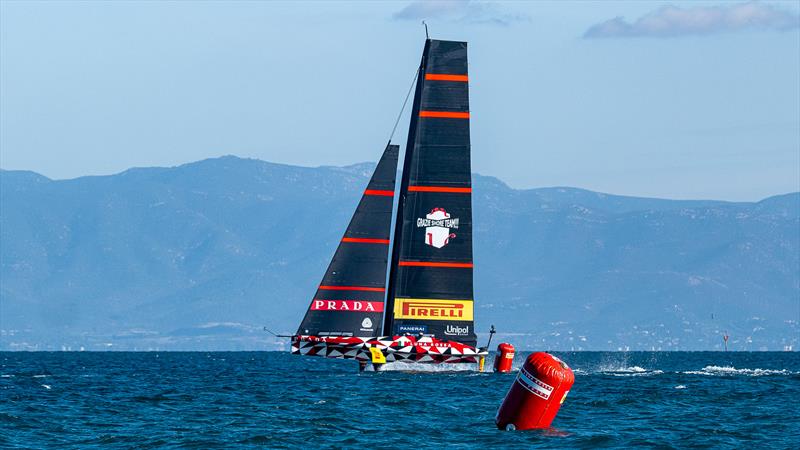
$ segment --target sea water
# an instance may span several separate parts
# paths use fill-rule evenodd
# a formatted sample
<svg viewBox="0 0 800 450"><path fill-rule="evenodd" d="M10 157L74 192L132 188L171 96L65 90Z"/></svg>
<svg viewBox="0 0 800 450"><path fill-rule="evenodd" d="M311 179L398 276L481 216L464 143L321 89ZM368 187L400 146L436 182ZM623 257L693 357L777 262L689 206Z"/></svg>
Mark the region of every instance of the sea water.
<svg viewBox="0 0 800 450"><path fill-rule="evenodd" d="M473 370L409 372L406 365L387 371L358 373L355 362L296 356L278 352L192 353L107 353L0 353L0 448L164 448L266 447L285 448L431 448L627 447L634 446L800 448L800 355L796 353L647 352L619 353L589 352L553 353L568 363L576 373L576 381L551 429L509 432L496 430L493 416L517 374L478 373ZM514 367L518 370L526 355L518 352Z"/></svg>

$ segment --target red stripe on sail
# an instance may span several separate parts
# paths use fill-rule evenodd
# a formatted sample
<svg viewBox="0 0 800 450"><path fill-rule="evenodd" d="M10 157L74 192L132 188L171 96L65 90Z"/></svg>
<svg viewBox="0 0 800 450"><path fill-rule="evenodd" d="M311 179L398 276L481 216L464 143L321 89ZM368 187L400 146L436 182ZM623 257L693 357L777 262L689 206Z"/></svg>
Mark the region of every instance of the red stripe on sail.
<svg viewBox="0 0 800 450"><path fill-rule="evenodd" d="M461 112L439 111L429 111L419 111L419 117L436 118L444 118L465 119L469 119L471 113L467 112Z"/></svg>
<svg viewBox="0 0 800 450"><path fill-rule="evenodd" d="M468 75L460 75L438 74L426 73L425 78L427 80L447 81L468 82Z"/></svg>
<svg viewBox="0 0 800 450"><path fill-rule="evenodd" d="M385 292L385 288L374 287L356 286L338 286L320 285L319 290L356 291L384 292Z"/></svg>
<svg viewBox="0 0 800 450"><path fill-rule="evenodd" d="M434 192L457 193L471 193L471 188L467 187L466 188L458 187L451 187L429 186L409 186L408 189L409 192Z"/></svg>
<svg viewBox="0 0 800 450"><path fill-rule="evenodd" d="M382 239L360 238L346 238L346 237L342 239L342 242L358 243L381 244L388 244L391 242L387 239Z"/></svg>
<svg viewBox="0 0 800 450"><path fill-rule="evenodd" d="M391 197L394 195L394 191L384 190L369 190L369 189L364 191L364 195L381 196L387 196Z"/></svg>
<svg viewBox="0 0 800 450"><path fill-rule="evenodd" d="M455 268L473 268L473 263L458 263L436 262L407 261L401 261L397 264L400 266L419 267L432 267Z"/></svg>

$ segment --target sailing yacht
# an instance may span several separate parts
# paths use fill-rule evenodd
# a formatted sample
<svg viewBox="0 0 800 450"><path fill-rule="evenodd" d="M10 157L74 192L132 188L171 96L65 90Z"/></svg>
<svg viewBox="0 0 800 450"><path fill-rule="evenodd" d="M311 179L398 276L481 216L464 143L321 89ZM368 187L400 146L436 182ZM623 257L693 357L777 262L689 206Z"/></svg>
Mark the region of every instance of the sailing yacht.
<svg viewBox="0 0 800 450"><path fill-rule="evenodd" d="M370 362L377 368L388 362L402 361L418 363L477 363L482 366L486 348L478 348L474 325L471 181L467 43L427 39L418 72L399 189L395 189L399 147L390 142L386 147L304 317L292 339L292 354L358 360L362 369ZM394 195L398 197L394 221L392 216Z"/></svg>

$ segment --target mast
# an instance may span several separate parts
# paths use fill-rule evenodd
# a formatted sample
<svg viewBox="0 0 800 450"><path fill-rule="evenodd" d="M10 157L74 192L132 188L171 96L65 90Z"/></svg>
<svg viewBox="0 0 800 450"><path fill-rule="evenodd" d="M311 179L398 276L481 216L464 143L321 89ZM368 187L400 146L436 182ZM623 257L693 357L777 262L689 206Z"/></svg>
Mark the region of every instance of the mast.
<svg viewBox="0 0 800 450"><path fill-rule="evenodd" d="M388 144L367 186L309 307L296 335L333 336L374 336L379 333L383 314L389 239L399 146Z"/></svg>
<svg viewBox="0 0 800 450"><path fill-rule="evenodd" d="M396 217L383 334L388 335L415 333L434 334L438 339L452 340L476 346L473 317L472 219L467 52L466 42L444 41L427 39L425 44L413 104Z"/></svg>
<svg viewBox="0 0 800 450"><path fill-rule="evenodd" d="M402 169L401 182L394 227L393 244L391 252L391 263L389 267L389 279L387 288L386 305L382 335L393 336L393 321L394 295L396 280L396 270L399 260L400 248L398 244L401 240L403 228L403 218L409 182L410 167L414 151L421 95L425 77L426 61L430 45L430 38L426 40L417 76L417 80L410 118L410 122Z"/></svg>

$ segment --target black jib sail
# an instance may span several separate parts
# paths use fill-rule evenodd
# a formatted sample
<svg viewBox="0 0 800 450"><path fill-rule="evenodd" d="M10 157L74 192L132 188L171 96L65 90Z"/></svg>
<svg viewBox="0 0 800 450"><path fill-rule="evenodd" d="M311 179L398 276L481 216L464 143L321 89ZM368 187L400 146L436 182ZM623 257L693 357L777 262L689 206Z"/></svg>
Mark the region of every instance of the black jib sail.
<svg viewBox="0 0 800 450"><path fill-rule="evenodd" d="M384 327L384 334L422 333L435 335L438 339L456 341L473 346L477 345L473 319L473 281L471 189L467 46L465 42L426 40L416 88L403 171L395 230Z"/></svg>
<svg viewBox="0 0 800 450"><path fill-rule="evenodd" d="M352 218L303 320L297 331L297 335L332 336L374 336L380 333L383 314L388 250L399 146L388 144Z"/></svg>

